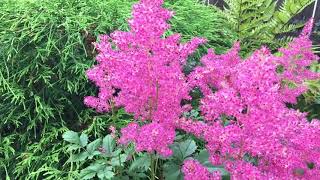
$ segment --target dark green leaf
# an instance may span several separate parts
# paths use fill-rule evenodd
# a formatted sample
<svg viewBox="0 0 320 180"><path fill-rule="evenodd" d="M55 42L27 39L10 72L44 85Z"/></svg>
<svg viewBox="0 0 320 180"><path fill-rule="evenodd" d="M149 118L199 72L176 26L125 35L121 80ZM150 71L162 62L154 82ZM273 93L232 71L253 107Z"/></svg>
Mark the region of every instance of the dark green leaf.
<svg viewBox="0 0 320 180"><path fill-rule="evenodd" d="M200 163L204 165L208 165L211 164L209 160L209 154L207 150L205 149L203 150L202 150L195 156L195 160L196 158Z"/></svg>
<svg viewBox="0 0 320 180"><path fill-rule="evenodd" d="M182 142L176 143L172 147L174 154L173 156L179 160L182 161L187 157L194 153L195 152L197 148L196 143L192 140L187 140Z"/></svg>
<svg viewBox="0 0 320 180"><path fill-rule="evenodd" d="M168 163L164 164L164 175L166 180L182 180L183 178L182 171L181 173L180 166L171 162Z"/></svg>

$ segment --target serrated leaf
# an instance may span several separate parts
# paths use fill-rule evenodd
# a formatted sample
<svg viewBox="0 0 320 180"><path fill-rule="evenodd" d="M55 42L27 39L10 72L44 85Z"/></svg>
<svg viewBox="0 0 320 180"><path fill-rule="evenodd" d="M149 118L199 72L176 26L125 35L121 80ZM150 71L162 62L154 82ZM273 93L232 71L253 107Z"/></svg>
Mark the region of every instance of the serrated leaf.
<svg viewBox="0 0 320 180"><path fill-rule="evenodd" d="M81 147L85 147L88 143L88 135L87 135L83 133L82 133L80 137L80 143Z"/></svg>
<svg viewBox="0 0 320 180"><path fill-rule="evenodd" d="M128 176L129 175L133 177L136 177L140 179L140 178L143 179L148 179L148 177L145 173L139 172L138 173L134 172L128 172Z"/></svg>
<svg viewBox="0 0 320 180"><path fill-rule="evenodd" d="M87 150L89 154L93 154L95 150L99 149L98 148L101 144L101 139L96 139L96 140L92 142L87 145Z"/></svg>
<svg viewBox="0 0 320 180"><path fill-rule="evenodd" d="M78 162L83 161L87 158L88 158L89 155L88 152L82 152L78 154L72 154L69 159L68 161L71 162Z"/></svg>
<svg viewBox="0 0 320 180"><path fill-rule="evenodd" d="M144 155L135 159L132 163L129 169L129 171L142 170L147 171L151 164L151 160L149 156L146 154L144 154Z"/></svg>
<svg viewBox="0 0 320 180"><path fill-rule="evenodd" d="M114 177L114 173L112 171L112 167L110 166L105 166L105 167L99 170L97 174L99 179L110 179Z"/></svg>
<svg viewBox="0 0 320 180"><path fill-rule="evenodd" d="M176 143L175 143L172 147L174 154L173 156L179 160L179 161L183 162L184 159L189 156L195 152L197 148L196 143L192 140L187 140L182 142Z"/></svg>
<svg viewBox="0 0 320 180"><path fill-rule="evenodd" d="M180 169L180 166L171 162L164 164L164 175L166 180L181 180L183 179L183 175Z"/></svg>
<svg viewBox="0 0 320 180"><path fill-rule="evenodd" d="M105 171L101 170L99 171L98 171L97 175L99 179L104 179L104 172Z"/></svg>
<svg viewBox="0 0 320 180"><path fill-rule="evenodd" d="M102 153L98 151L94 151L93 153L89 154L88 159L92 159L94 156L99 155Z"/></svg>
<svg viewBox="0 0 320 180"><path fill-rule="evenodd" d="M102 146L104 149L106 153L107 154L111 154L113 151L115 147L115 142L111 135L108 135L103 138Z"/></svg>
<svg viewBox="0 0 320 180"><path fill-rule="evenodd" d="M112 156L117 156L123 151L120 149L115 150L113 153L112 151Z"/></svg>
<svg viewBox="0 0 320 180"><path fill-rule="evenodd" d="M91 179L95 177L96 175L96 171L93 170L88 168L86 168L82 170L81 169L80 176L82 180Z"/></svg>
<svg viewBox="0 0 320 180"><path fill-rule="evenodd" d="M78 144L80 145L80 139L78 133L77 133L73 131L68 131L66 132L62 135L62 136L64 140L71 143Z"/></svg>
<svg viewBox="0 0 320 180"><path fill-rule="evenodd" d="M85 169L87 169L97 172L104 169L105 167L106 166L100 163L94 163L92 164Z"/></svg>
<svg viewBox="0 0 320 180"><path fill-rule="evenodd" d="M76 150L82 148L80 145L76 144L70 144L69 146L68 144L68 148L67 151L71 151Z"/></svg>
<svg viewBox="0 0 320 180"><path fill-rule="evenodd" d="M209 160L209 154L207 150L205 149L203 150L202 150L195 156L195 160L196 158L200 163L204 165L208 165L211 164Z"/></svg>
<svg viewBox="0 0 320 180"><path fill-rule="evenodd" d="M106 179L110 179L114 177L114 173L111 171L104 171L104 176Z"/></svg>
<svg viewBox="0 0 320 180"><path fill-rule="evenodd" d="M110 162L111 165L114 166L122 166L125 161L126 161L127 157L127 155L125 154L121 154L120 157L118 156L112 158Z"/></svg>

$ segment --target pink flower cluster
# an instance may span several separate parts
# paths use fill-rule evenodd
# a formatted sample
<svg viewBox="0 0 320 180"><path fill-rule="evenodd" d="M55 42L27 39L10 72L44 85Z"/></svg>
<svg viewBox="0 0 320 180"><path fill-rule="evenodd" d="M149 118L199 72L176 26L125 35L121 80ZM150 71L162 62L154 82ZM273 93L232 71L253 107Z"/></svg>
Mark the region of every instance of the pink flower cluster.
<svg viewBox="0 0 320 180"><path fill-rule="evenodd" d="M125 108L126 112L132 113L137 120L152 122L152 125L143 125L146 127L139 128L137 123L135 129L129 128L122 129L122 143L125 139L134 141L137 145L137 150L141 151L144 150L149 151L152 149L165 156L171 155L167 145L172 144L175 132L174 123L179 118L182 113L184 108L180 104L183 99L190 99L189 93L190 89L186 81L186 78L182 71L188 55L194 52L199 45L205 42L205 39L195 38L190 42L183 44L179 44L180 36L177 34L167 37L163 35L170 26L166 22L173 14L173 13L161 7L162 1L146 0L141 0L139 4L134 5L133 18L129 21L131 32L123 32L117 31L111 34L111 37L105 35L100 37L100 41L96 46L100 53L96 58L98 63L95 67L87 71L87 77L99 87L99 92L98 97L94 97L90 96L85 98L85 104L101 112L108 111L111 103ZM154 143L144 140L143 137L151 139ZM155 133L155 136L145 137L146 135ZM158 137L166 143L161 143ZM157 142L163 146L161 149ZM137 132L130 134L133 131Z"/></svg>
<svg viewBox="0 0 320 180"><path fill-rule="evenodd" d="M184 179L187 180L220 180L222 179L219 171L209 172L207 168L203 166L198 162L194 160L185 160L182 169L183 174L184 172Z"/></svg>
<svg viewBox="0 0 320 180"><path fill-rule="evenodd" d="M234 178L247 179L254 177L258 179L277 179L284 177L291 179L295 179L297 168L303 172L303 177L315 178L320 175L320 123L316 119L309 123L306 118L306 114L287 107L286 103L296 103L296 98L308 89L304 85L305 80L319 78L319 74L312 72L307 68L318 58L311 51L311 43L307 32L310 25L306 27L301 36L295 39L285 48L281 48L279 57L272 54L264 47L258 50L245 60L241 60L238 54L239 48L238 44L225 55L217 55L210 51L201 61L203 66L196 68L188 78L191 85L199 87L205 96L201 101L201 111L204 115L207 127L196 122L186 121L180 127L188 132L194 133L195 128L201 126L202 134L196 133L197 137L202 137L207 143L207 147L211 155L210 159L213 165L224 165L231 173ZM316 164L315 168L311 170L307 166L308 161ZM256 165L245 159L249 157L255 159Z"/></svg>
<svg viewBox="0 0 320 180"><path fill-rule="evenodd" d="M150 153L152 153L155 151L163 156L168 156L172 155L172 151L168 146L168 145L173 144L175 136L175 130L173 126L165 123L160 123L152 122L141 127L136 123L131 123L126 127L121 130L122 134L121 139L120 137L119 142L122 144L126 144L129 142L134 142L136 145L136 150L139 151L146 151Z"/></svg>
<svg viewBox="0 0 320 180"><path fill-rule="evenodd" d="M176 129L181 129L205 140L210 154L210 160L213 165L223 165L231 174L233 179L314 179L320 176L320 121L313 120L310 124L306 118L306 114L287 107L286 103L296 103L296 98L308 89L304 84L305 80L319 78L319 75L308 70L311 63L319 58L312 53L309 37L312 27L311 20L301 35L290 43L288 47L279 49L279 55L273 55L265 46L243 61L238 54L240 47L238 42L227 54L217 55L211 49L201 60L202 66L196 68L190 75L186 76L182 70L188 56L193 53L200 44L204 43L205 39L195 38L186 44L180 44L180 38L178 33L165 38L164 33L170 27L166 21L174 14L161 7L163 0L142 0L134 6L133 17L129 22L130 26L130 32L116 31L109 36L105 35L100 37L100 42L95 45L100 54L96 57L98 64L91 69L87 71L87 77L99 87L98 97L89 96L85 98L85 104L101 112L109 111L112 105L123 107L128 113L132 113L137 120L121 130L122 135L119 140L122 144L134 142L138 151L156 152L164 156L170 156L173 152L168 146L173 143ZM199 87L204 96L201 101L201 112L204 117L204 121L195 121L182 118L182 114L190 107L181 105L182 100L190 100L189 92L195 87ZM212 174L198 162L192 160L188 160L184 163L183 170L186 179L212 179L221 178L216 174ZM307 163L314 163L313 169L307 167Z"/></svg>

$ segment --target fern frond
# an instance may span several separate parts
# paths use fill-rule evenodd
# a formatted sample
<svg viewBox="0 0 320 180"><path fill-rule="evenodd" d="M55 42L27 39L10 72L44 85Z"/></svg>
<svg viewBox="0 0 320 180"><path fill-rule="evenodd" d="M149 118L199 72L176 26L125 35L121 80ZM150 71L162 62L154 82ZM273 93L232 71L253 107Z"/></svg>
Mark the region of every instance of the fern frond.
<svg viewBox="0 0 320 180"><path fill-rule="evenodd" d="M277 5L277 1L269 0L225 0L227 5L224 10L229 21L231 22L233 30L237 33L239 39L242 44L242 54L245 55L250 54L254 50L258 48L263 45L268 45L274 50L281 46L285 45L293 38L287 37L286 33L294 32L298 29L303 26L303 23L292 24L290 21L293 17L300 13L302 10L313 2L313 0L284 0L278 10Z"/></svg>

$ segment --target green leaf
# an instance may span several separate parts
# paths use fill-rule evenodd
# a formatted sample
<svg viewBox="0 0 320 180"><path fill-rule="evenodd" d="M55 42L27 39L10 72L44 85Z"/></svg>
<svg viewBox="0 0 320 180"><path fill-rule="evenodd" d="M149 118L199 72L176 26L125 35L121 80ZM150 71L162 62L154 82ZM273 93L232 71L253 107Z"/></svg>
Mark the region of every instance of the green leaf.
<svg viewBox="0 0 320 180"><path fill-rule="evenodd" d="M67 146L69 147L68 148L67 151L71 151L81 149L79 148L83 148L79 145L77 144L71 144Z"/></svg>
<svg viewBox="0 0 320 180"><path fill-rule="evenodd" d="M211 164L211 167L207 167L207 169L211 172L216 171L220 171L221 175L226 178L230 177L230 174L225 168L217 166L212 166Z"/></svg>
<svg viewBox="0 0 320 180"><path fill-rule="evenodd" d="M106 166L101 164L97 164L98 163L94 164L91 168L91 166L87 168L89 168L97 172L97 175L99 179L110 179L114 177L114 173L112 171L112 167L110 166Z"/></svg>
<svg viewBox="0 0 320 180"><path fill-rule="evenodd" d="M98 171L97 175L99 179L104 179L105 178L104 173L104 172L105 171L101 170L99 171Z"/></svg>
<svg viewBox="0 0 320 180"><path fill-rule="evenodd" d="M88 135L87 135L83 133L82 133L80 137L80 143L81 147L85 147L88 143Z"/></svg>
<svg viewBox="0 0 320 180"><path fill-rule="evenodd" d="M129 176L125 175L127 176L117 176L112 179L114 180L130 180Z"/></svg>
<svg viewBox="0 0 320 180"><path fill-rule="evenodd" d="M68 161L71 162L78 162L83 161L88 158L89 155L88 152L82 152L78 154L72 154L69 159Z"/></svg>
<svg viewBox="0 0 320 180"><path fill-rule="evenodd" d="M135 159L132 163L129 169L129 171L141 170L146 171L147 171L151 164L151 160L149 156L147 155L149 154L143 154L143 156L141 156Z"/></svg>
<svg viewBox="0 0 320 180"><path fill-rule="evenodd" d="M104 169L105 167L105 165L100 163L94 163L92 164L85 169L89 169L93 171L97 172Z"/></svg>
<svg viewBox="0 0 320 180"><path fill-rule="evenodd" d="M180 166L172 162L169 162L164 164L164 175L166 180L182 180L183 178L182 171L181 173Z"/></svg>
<svg viewBox="0 0 320 180"><path fill-rule="evenodd" d="M146 173L138 172L128 172L128 175L134 177L138 179L148 179L148 175L147 177Z"/></svg>
<svg viewBox="0 0 320 180"><path fill-rule="evenodd" d="M121 149L119 149L115 150L113 153L112 151L112 156L114 156L114 157L119 155L122 151Z"/></svg>
<svg viewBox="0 0 320 180"><path fill-rule="evenodd" d="M103 138L102 146L104 149L106 153L107 154L111 154L113 151L115 147L115 142L111 135L108 135Z"/></svg>
<svg viewBox="0 0 320 180"><path fill-rule="evenodd" d="M95 177L97 172L94 170L88 167L89 168L86 168L82 170L81 169L80 175L81 179L85 180L87 179L91 179Z"/></svg>
<svg viewBox="0 0 320 180"><path fill-rule="evenodd" d="M101 144L101 139L96 139L96 140L92 142L87 145L87 150L90 155L94 153L94 151L98 149L98 148Z"/></svg>
<svg viewBox="0 0 320 180"><path fill-rule="evenodd" d="M173 156L182 162L183 162L184 159L189 156L195 152L197 148L196 144L193 140L189 140L189 139L187 140L179 143L175 143L172 148L174 153L174 155Z"/></svg>
<svg viewBox="0 0 320 180"><path fill-rule="evenodd" d="M101 152L99 151L94 151L93 153L89 154L88 159L92 159L93 157L97 155L101 155Z"/></svg>
<svg viewBox="0 0 320 180"><path fill-rule="evenodd" d="M86 168L84 169L80 172L80 175L84 180L85 178L89 179L93 178L96 174L97 175L99 179L111 179L114 175L113 171L112 173L112 168L111 166L107 166L104 164L99 163L95 162L97 163L92 164Z"/></svg>
<svg viewBox="0 0 320 180"><path fill-rule="evenodd" d="M80 144L80 139L78 133L77 133L73 131L69 131L65 132L62 136L65 141L76 144Z"/></svg>
<svg viewBox="0 0 320 180"><path fill-rule="evenodd" d="M205 149L203 150L202 150L195 156L195 160L196 158L201 164L205 165L209 165L211 164L209 160L209 154L207 150Z"/></svg>
<svg viewBox="0 0 320 180"><path fill-rule="evenodd" d="M121 154L120 157L118 156L112 158L110 164L113 166L122 166L125 161L126 161L127 157L127 155L125 154Z"/></svg>
<svg viewBox="0 0 320 180"><path fill-rule="evenodd" d="M197 160L203 165L211 172L215 171L219 171L224 178L229 178L230 176L229 172L224 169L224 167L220 166L214 166L210 163L209 158L209 154L207 150L205 149L203 150L201 150L195 157L196 161Z"/></svg>

